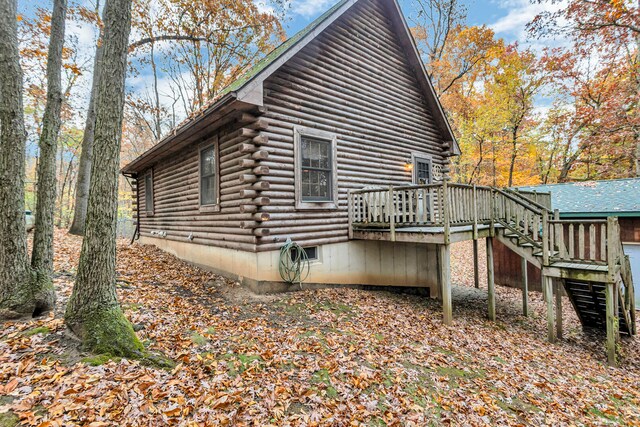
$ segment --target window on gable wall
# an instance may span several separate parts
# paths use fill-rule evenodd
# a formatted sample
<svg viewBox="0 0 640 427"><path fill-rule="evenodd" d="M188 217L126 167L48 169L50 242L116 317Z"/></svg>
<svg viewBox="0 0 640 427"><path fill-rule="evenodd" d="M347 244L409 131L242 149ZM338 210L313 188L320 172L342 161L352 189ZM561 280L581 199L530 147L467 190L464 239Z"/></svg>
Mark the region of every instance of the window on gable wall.
<svg viewBox="0 0 640 427"><path fill-rule="evenodd" d="M309 202L324 202L333 200L333 182L332 141L303 136L301 139L301 191L302 201Z"/></svg>
<svg viewBox="0 0 640 427"><path fill-rule="evenodd" d="M205 206L209 205L213 205L217 203L216 161L216 153L215 146L210 146L201 150L200 155L200 195L201 205Z"/></svg>
<svg viewBox="0 0 640 427"><path fill-rule="evenodd" d="M153 214L154 210L154 196L153 179L153 175L150 170L145 176L144 186L145 188L145 212L148 214Z"/></svg>
<svg viewBox="0 0 640 427"><path fill-rule="evenodd" d="M326 210L338 209L337 149L337 135L313 128L294 127L295 180L295 193L296 209L307 210Z"/></svg>

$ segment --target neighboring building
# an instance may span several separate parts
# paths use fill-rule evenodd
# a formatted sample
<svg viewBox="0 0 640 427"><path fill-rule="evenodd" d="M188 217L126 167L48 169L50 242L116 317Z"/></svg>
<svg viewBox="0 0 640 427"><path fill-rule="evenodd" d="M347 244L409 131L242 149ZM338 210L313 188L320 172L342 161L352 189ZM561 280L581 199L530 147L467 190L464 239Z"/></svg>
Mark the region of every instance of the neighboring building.
<svg viewBox="0 0 640 427"><path fill-rule="evenodd" d="M438 280L437 246L395 242L349 241L348 192L369 186L386 187L392 184L428 183L441 181L448 168L450 156L459 155L459 148L431 84L399 6L396 0L342 0L307 28L277 48L203 110L122 170L125 175L136 179L140 238L143 243L153 244L184 259L240 280L257 291L285 290L279 272L279 250L289 238L304 247L313 260L308 283L409 286L435 288Z"/></svg>
<svg viewBox="0 0 640 427"><path fill-rule="evenodd" d="M630 258L633 275L636 281L640 280L640 178L600 181L594 181L524 187L517 188L523 191L535 191L541 193L551 193L552 208L560 210L560 219L604 219L610 217L618 217L620 226L621 238L625 252ZM519 288L522 282L521 258L497 240L494 240L494 260L496 267L496 283ZM540 270L528 264L529 284L530 289L540 290L541 276ZM640 298L640 292L635 298Z"/></svg>

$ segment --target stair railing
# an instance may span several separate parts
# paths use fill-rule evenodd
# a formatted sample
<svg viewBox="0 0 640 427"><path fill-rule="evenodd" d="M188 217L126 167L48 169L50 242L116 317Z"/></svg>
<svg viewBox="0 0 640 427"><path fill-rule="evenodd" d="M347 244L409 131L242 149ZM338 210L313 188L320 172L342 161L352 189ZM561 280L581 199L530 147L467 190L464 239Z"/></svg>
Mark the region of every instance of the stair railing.
<svg viewBox="0 0 640 427"><path fill-rule="evenodd" d="M542 248L547 238L548 227L546 225L549 218L549 212L547 208L537 203L515 194L499 189L494 189L495 207L495 219L507 229L517 234L521 239L537 248Z"/></svg>

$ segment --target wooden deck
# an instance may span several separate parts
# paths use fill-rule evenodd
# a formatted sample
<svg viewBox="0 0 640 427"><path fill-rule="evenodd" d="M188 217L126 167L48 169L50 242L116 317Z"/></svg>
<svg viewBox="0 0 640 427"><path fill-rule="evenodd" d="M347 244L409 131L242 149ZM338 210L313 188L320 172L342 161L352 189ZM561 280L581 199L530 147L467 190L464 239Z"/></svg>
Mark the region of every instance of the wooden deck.
<svg viewBox="0 0 640 427"><path fill-rule="evenodd" d="M620 239L620 229L616 217L605 220L560 220L558 211L551 211L550 194L524 193L487 187L453 184L445 182L437 184L393 187L353 191L349 192L349 231L351 239L434 244L439 248L440 271L438 295L443 302L444 322L449 325L452 321L450 270L450 244L467 240L474 241L476 285L478 282L478 240L486 239L489 294L488 317L495 320L495 291L492 240L496 238L522 257L524 274L523 287L523 311L528 316L528 280L526 276L526 263L531 263L542 270L544 296L547 306L548 339L552 342L562 337L561 295L566 292L585 327L606 325L609 363L615 363L615 343L619 330L634 336L636 331L634 290L629 260L625 255ZM594 295L589 301L597 301L601 289L604 304L585 304L584 292ZM554 277L559 280L562 287L552 285ZM602 321L594 321L598 315Z"/></svg>
<svg viewBox="0 0 640 427"><path fill-rule="evenodd" d="M408 226L395 229L395 236L392 236L391 230L382 228L378 229L374 228L367 228L366 226L362 228L357 227L353 229L352 238L364 240L377 240L407 242L413 242L439 244L445 244L445 228L442 226ZM454 226L449 229L449 243L454 243L474 239L474 228L471 224L470 225ZM491 237L491 224L478 224L476 234L477 238L484 238ZM496 229L502 226L495 224Z"/></svg>

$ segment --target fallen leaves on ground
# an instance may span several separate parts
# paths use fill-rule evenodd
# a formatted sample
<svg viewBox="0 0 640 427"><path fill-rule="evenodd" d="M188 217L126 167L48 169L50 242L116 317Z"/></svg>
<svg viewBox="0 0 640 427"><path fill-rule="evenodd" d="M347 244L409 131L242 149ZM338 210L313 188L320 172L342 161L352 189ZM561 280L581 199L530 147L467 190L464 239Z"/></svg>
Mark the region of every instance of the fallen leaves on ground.
<svg viewBox="0 0 640 427"><path fill-rule="evenodd" d="M0 336L0 418L15 414L25 426L117 426L298 425L303 426L400 425L602 425L611 424L640 425L640 348L633 340L621 343L626 357L620 369L605 366L602 336L583 335L567 301L566 341L553 345L545 342L544 308L538 294L531 293L532 317L522 318L520 292L498 287L498 321L486 321L486 291L471 289L473 269L468 268L470 245L454 246L454 282L464 286L454 289L454 326L443 326L438 302L422 296L344 289L314 290L274 296L253 296L234 282L195 268L151 246L118 244L118 291L126 314L141 330L137 333L150 350L164 353L178 363L173 370L154 369L129 360L110 360L82 353L60 319L72 286L81 240L57 231L55 283L59 294L59 309L47 318L5 324Z"/></svg>

